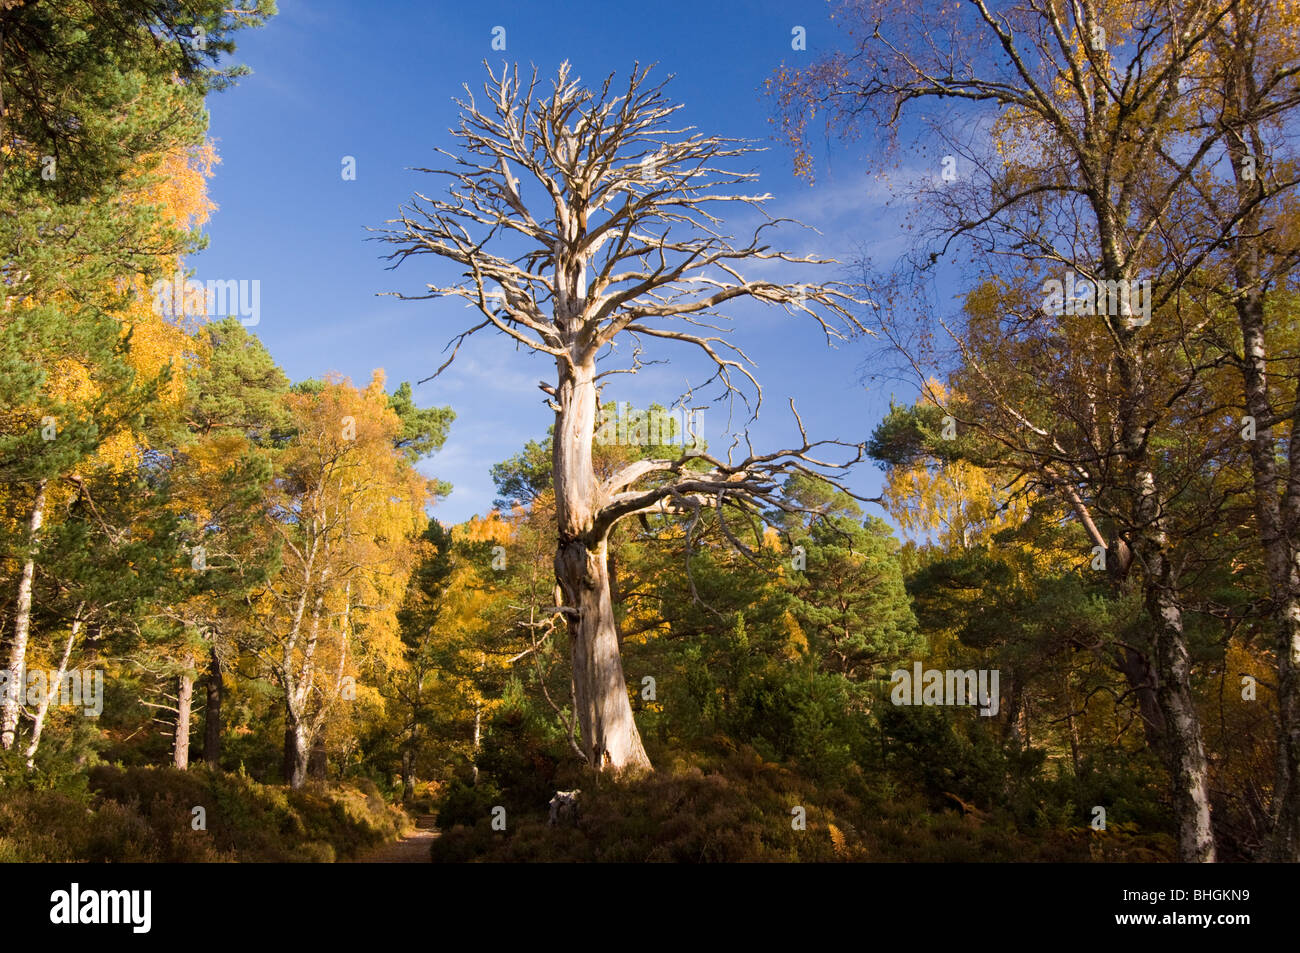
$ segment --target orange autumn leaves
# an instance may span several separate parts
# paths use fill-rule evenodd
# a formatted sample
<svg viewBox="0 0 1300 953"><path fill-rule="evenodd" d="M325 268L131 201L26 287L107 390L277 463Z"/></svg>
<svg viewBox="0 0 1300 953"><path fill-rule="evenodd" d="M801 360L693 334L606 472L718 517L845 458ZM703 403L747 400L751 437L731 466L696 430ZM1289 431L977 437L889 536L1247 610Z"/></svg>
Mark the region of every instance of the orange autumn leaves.
<svg viewBox="0 0 1300 953"><path fill-rule="evenodd" d="M123 203L151 208L158 248L156 267L168 275L182 266L175 252L174 232L190 232L205 223L215 206L208 197L206 183L218 158L210 141L197 146L182 146L149 160L150 171L140 173L135 184L122 198ZM133 295L123 310L114 315L120 323L122 339L130 342L123 357L142 383L169 374L158 395L163 408L176 409L186 396L185 368L199 356L190 329L154 312L146 275L135 275L131 280ZM100 395L90 368L74 358L65 357L52 362L46 392L60 404L88 405ZM141 433L126 429L107 435L91 462L123 470L137 464L146 439Z"/></svg>
<svg viewBox="0 0 1300 953"><path fill-rule="evenodd" d="M268 505L268 529L282 550L283 567L252 607L266 638L264 651L285 694L301 708L292 715L323 728L350 677L361 700L370 681L363 674L372 667L399 668L403 660L397 616L408 580L421 554L419 535L427 523L425 507L432 497L432 486L394 446L402 427L385 394L383 372L377 370L365 390L341 378L329 378L317 389L288 396L287 400L297 434L280 455Z"/></svg>

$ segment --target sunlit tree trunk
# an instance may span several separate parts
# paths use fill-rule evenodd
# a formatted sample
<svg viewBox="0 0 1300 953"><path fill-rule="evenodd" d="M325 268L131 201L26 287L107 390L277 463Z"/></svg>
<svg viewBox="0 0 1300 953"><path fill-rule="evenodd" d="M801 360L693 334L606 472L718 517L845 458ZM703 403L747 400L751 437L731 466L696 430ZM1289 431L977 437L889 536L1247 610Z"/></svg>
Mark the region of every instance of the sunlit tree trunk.
<svg viewBox="0 0 1300 953"><path fill-rule="evenodd" d="M54 682L41 700L34 717L31 738L25 753L27 769L34 768L34 760L39 747L44 725L52 699L55 694L54 687L60 685L67 671L69 659L82 627L82 620L79 616L73 620L70 633L65 645Z"/></svg>
<svg viewBox="0 0 1300 953"><path fill-rule="evenodd" d="M27 550L17 592L14 635L10 648L8 663L10 690L3 693L0 699L0 748L11 749L16 741L18 721L26 682L26 653L29 637L33 586L35 571L35 549L43 522L46 496L46 480L36 483L36 495L29 513L26 537Z"/></svg>
<svg viewBox="0 0 1300 953"><path fill-rule="evenodd" d="M1293 12L1266 0L1250 0L1235 6L1216 38L1216 94L1222 92L1221 124L1235 202L1214 208L1220 227L1233 238L1227 248L1231 270L1226 295L1236 311L1241 332L1240 356L1231 354L1242 375L1246 419L1239 422L1254 433L1242 432L1251 461L1256 528L1268 582L1278 670L1276 695L1278 703L1276 767L1273 790L1271 856L1274 861L1300 862L1300 470L1300 427L1294 425L1300 397L1282 360L1282 340L1270 341L1266 317L1273 289L1286 289L1300 259L1300 246L1290 225L1296 189L1294 176L1275 173L1294 164L1295 147L1278 150L1284 140L1269 140L1300 107L1300 91L1275 81L1295 60ZM1277 428L1289 420L1290 434L1284 450ZM1269 379L1270 363L1283 369L1281 378ZM1260 39L1275 33L1289 41L1263 43ZM1283 325L1274 329L1275 334L1289 335Z"/></svg>
<svg viewBox="0 0 1300 953"><path fill-rule="evenodd" d="M1117 362L1124 395L1118 410L1120 444L1128 459L1128 488L1135 503L1128 519L1133 531L1133 564L1139 569L1147 611L1154 626L1154 662L1157 678L1156 696L1166 729L1165 761L1171 778L1174 807L1179 827L1179 858L1184 862L1214 862L1216 856L1211 821L1208 765L1191 683L1191 662L1184 626L1184 613L1171 556L1166 517L1157 479L1149 459L1148 401L1150 396L1147 367L1138 346L1118 348ZM1132 279L1119 251L1113 209L1096 202L1106 274L1126 282ZM1131 316L1121 304L1118 324L1127 325Z"/></svg>
<svg viewBox="0 0 1300 953"><path fill-rule="evenodd" d="M300 789L306 780L310 746L307 729L304 724L291 718L290 723L286 726L284 752L282 769L284 779L291 789Z"/></svg>
<svg viewBox="0 0 1300 953"><path fill-rule="evenodd" d="M1267 424L1247 443L1251 457L1258 532L1272 598L1272 615L1278 664L1278 738L1273 806L1274 828L1271 853L1275 861L1300 862L1300 550L1293 537L1300 522L1300 478L1292 472L1283 494L1278 464L1277 445ZM1247 414L1256 421L1267 421L1273 413L1269 392L1263 296L1259 291L1243 295L1236 304L1243 335L1242 370ZM1258 286L1258 262L1239 264L1238 283ZM1300 429L1293 426L1288 451L1290 461L1300 460ZM1253 217L1244 226L1253 232L1256 224Z"/></svg>
<svg viewBox="0 0 1300 953"><path fill-rule="evenodd" d="M175 727L173 753L173 766L182 770L187 769L189 760L190 734L193 692L193 679L192 674L193 656L187 653L184 661L185 669L179 677L177 701L177 713Z"/></svg>
<svg viewBox="0 0 1300 953"><path fill-rule="evenodd" d="M1174 805L1179 827L1179 858L1184 862L1214 862L1215 848L1211 824L1208 765L1191 685L1191 663L1184 627L1183 611L1168 551L1168 543L1156 493L1154 476L1144 465L1136 468L1133 489L1139 500L1135 521L1140 528L1135 537L1134 555L1144 568L1143 582L1148 613L1155 626L1155 667L1158 680L1156 694L1166 730L1164 753L1172 784Z"/></svg>
<svg viewBox="0 0 1300 953"><path fill-rule="evenodd" d="M1251 126L1242 140L1229 142L1229 152L1236 177L1237 205L1242 218L1233 278L1238 292L1234 302L1242 335L1241 369L1246 413L1256 425L1256 434L1246 444L1251 460L1257 531L1270 590L1278 672L1278 727L1273 806L1272 860L1300 863L1300 539L1300 476L1293 463L1300 458L1300 429L1293 425L1284 459L1292 463L1284 485L1280 470L1278 444L1272 429L1274 394L1270 394L1268 338L1265 319L1267 287L1260 237L1268 233L1256 202L1262 184L1257 177L1242 177L1248 142L1254 155L1265 152L1257 129ZM1238 97L1249 86L1237 72L1229 72L1230 91Z"/></svg>
<svg viewBox="0 0 1300 953"><path fill-rule="evenodd" d="M472 781L474 785L478 785L479 775L478 760L481 744L482 704L477 697L474 704L474 722L472 742L472 758L473 762L472 775Z"/></svg>
<svg viewBox="0 0 1300 953"><path fill-rule="evenodd" d="M635 723L621 660L611 597L606 534L593 532L594 515L600 500L591 456L597 403L594 365L579 365L571 372L562 364L553 450L559 540L555 560L556 575L564 597L570 637L576 706L584 749L591 765L617 773L651 769Z"/></svg>

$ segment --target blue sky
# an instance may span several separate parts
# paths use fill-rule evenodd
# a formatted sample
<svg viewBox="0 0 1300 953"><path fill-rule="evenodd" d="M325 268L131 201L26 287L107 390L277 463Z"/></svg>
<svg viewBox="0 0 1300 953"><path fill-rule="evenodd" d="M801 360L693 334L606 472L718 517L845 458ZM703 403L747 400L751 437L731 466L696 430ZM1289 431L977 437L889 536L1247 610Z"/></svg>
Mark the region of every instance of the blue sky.
<svg viewBox="0 0 1300 953"><path fill-rule="evenodd" d="M478 91L487 75L481 61L533 64L548 78L565 58L584 81L594 84L613 71L624 77L635 61L658 64L654 75L676 74L667 93L686 107L677 115L707 134L757 139L768 151L746 159L743 167L759 173L759 189L773 194L772 215L795 217L823 234L788 230L789 250L838 258L847 268L823 270L825 278L851 277L847 265L863 255L889 262L903 247L898 217L884 208L885 193L846 149L821 148L815 187L792 177L790 150L771 136L772 104L760 89L777 65L814 57L837 42L824 2L688 3L476 3L280 0L281 13L262 29L241 34L237 59L254 70L235 89L210 97L211 129L221 159L210 188L218 209L208 226L210 246L187 263L200 279L259 279L262 315L255 331L293 380L336 371L363 385L376 367L385 369L390 386L427 377L443 362L442 348L471 315L459 301L402 301L379 292L419 293L435 273L435 260L422 256L391 272L380 256L389 250L367 231L393 217L413 191L441 192L442 181L408 168L437 165L434 147L450 148L462 82ZM505 338L484 333L469 341L449 370L415 390L418 404L450 404L458 414L445 448L421 467L456 488L433 512L446 523L488 511L494 494L488 468L544 433L553 419L536 382L553 377L554 364L517 351ZM773 308L735 309L733 340L755 359L767 400L750 436L760 452L787 445L797 436L786 402L793 397L811 436L863 441L888 407L890 385L863 385L864 363L871 345L850 341L831 351L815 325ZM646 356L672 363L612 379L604 398L669 404L688 384L704 380L703 365L682 349L666 346ZM711 409L699 417L704 435L717 450L726 426L725 412ZM866 462L849 482L862 494L876 493L882 474ZM790 49L795 25L807 28L807 52ZM506 27L506 52L491 50L492 29ZM344 155L356 159L356 181L340 176ZM912 395L896 382L898 397Z"/></svg>

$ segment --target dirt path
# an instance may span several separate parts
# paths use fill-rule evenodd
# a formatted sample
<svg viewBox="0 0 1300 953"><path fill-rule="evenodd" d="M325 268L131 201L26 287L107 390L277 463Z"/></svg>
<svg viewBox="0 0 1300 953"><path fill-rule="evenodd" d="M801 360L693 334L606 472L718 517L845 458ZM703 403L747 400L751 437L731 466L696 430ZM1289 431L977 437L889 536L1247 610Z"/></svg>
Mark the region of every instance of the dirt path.
<svg viewBox="0 0 1300 953"><path fill-rule="evenodd" d="M430 851L432 842L439 834L434 825L435 819L433 815L422 815L417 820L417 827L398 841L381 845L358 857L356 862L365 863L431 863Z"/></svg>

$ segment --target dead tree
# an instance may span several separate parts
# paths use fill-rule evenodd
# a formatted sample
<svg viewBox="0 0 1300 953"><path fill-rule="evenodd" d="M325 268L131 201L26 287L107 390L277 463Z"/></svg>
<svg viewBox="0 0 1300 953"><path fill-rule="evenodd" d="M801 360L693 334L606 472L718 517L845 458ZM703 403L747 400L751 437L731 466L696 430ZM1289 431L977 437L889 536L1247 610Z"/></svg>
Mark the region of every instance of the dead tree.
<svg viewBox="0 0 1300 953"><path fill-rule="evenodd" d="M650 770L628 698L615 626L607 559L608 533L626 517L740 508L753 513L790 505L780 496L783 479L796 471L828 476L861 458L863 447L829 439L762 456L754 453L743 426L724 458L691 452L676 459L640 460L601 482L593 470L592 448L602 379L613 373L637 373L644 338L690 345L708 355L719 400L743 402L753 422L763 399L748 356L730 341L719 307L744 298L764 302L813 318L829 342L861 327L849 309L860 301L840 282L792 284L745 278L740 270L747 262L782 262L805 271L834 261L773 250L764 237L787 220L767 216L743 243L725 232L716 211L727 202L758 210L769 197L739 190L757 174L724 170L719 164L758 151L744 140L709 137L675 126L672 117L681 108L646 80L650 69L635 66L621 95L611 75L598 90L584 88L564 63L549 91L539 89L537 73L521 85L518 68L489 74L482 107L466 85L456 153L437 150L452 162L447 169L419 169L447 180L446 198L415 197L380 235L399 247L387 257L395 268L412 255L432 254L464 268L456 285L427 284L427 294L396 296L413 299L462 298L476 311L475 324L451 339L446 368L467 336L488 328L556 362L555 384L540 384L554 413L553 466L558 526L555 612L564 615L570 632L576 714L588 763L610 773ZM618 340L635 342L627 366L607 368ZM812 456L828 444L857 452L850 460L822 461Z"/></svg>

